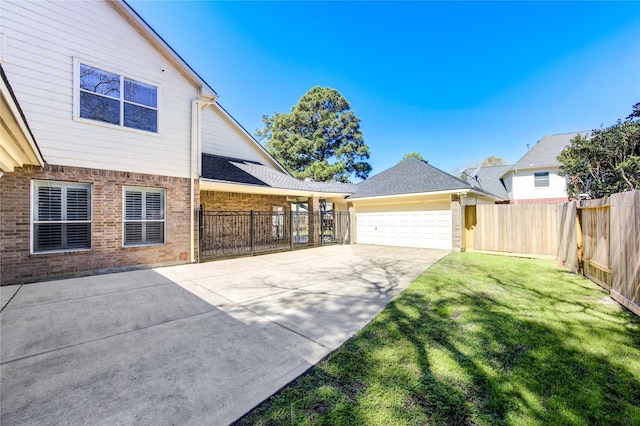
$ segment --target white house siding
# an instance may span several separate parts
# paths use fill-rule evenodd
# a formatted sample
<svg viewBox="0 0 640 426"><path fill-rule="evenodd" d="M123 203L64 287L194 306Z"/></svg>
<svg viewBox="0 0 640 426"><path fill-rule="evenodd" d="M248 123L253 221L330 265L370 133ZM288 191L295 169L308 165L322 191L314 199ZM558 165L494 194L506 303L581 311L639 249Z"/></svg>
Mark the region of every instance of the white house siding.
<svg viewBox="0 0 640 426"><path fill-rule="evenodd" d="M224 116L224 113L213 108L206 108L202 113L202 152L209 154L254 161L267 165L272 165L273 160L268 157L255 143L251 137L234 123Z"/></svg>
<svg viewBox="0 0 640 426"><path fill-rule="evenodd" d="M108 3L100 1L51 2L47 1L32 2L3 0L1 4L2 32L5 36L5 43L3 66L45 159L50 164L64 165L178 177L188 177L190 164L191 100L197 97L199 89L175 68L156 50ZM120 73L158 86L159 134L153 134L87 120L73 120L74 72L74 58L115 73Z"/></svg>
<svg viewBox="0 0 640 426"><path fill-rule="evenodd" d="M518 170L513 176L512 191L512 200L553 199L567 198L566 187L566 182L564 177L558 175L559 168L547 168L543 169ZM534 176L534 172L545 172L549 172L549 187L535 187Z"/></svg>

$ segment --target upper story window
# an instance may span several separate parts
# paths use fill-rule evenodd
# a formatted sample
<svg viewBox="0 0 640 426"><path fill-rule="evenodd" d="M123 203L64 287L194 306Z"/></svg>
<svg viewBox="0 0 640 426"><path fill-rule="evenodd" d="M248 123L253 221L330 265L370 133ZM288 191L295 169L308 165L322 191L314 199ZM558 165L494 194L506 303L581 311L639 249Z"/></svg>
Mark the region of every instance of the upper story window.
<svg viewBox="0 0 640 426"><path fill-rule="evenodd" d="M79 67L79 117L145 131L157 133L158 129L158 87L85 64L80 62Z"/></svg>
<svg viewBox="0 0 640 426"><path fill-rule="evenodd" d="M549 187L549 172L534 172L534 185L536 188L539 187Z"/></svg>

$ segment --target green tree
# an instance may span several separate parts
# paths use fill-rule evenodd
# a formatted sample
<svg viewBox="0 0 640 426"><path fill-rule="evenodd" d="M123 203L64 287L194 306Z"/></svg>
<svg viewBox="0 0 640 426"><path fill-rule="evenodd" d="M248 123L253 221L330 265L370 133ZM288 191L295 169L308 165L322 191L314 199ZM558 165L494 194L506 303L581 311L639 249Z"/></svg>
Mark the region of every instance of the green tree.
<svg viewBox="0 0 640 426"><path fill-rule="evenodd" d="M290 113L275 113L271 116L263 116L264 128L255 133L260 140L266 140L265 147L293 176L299 179L310 178L315 181L327 182L332 181L349 182L352 175L362 179L367 178L372 166L365 160L370 158L369 148L364 142L360 126L360 120L351 109L349 102L335 89L316 86L301 97Z"/></svg>
<svg viewBox="0 0 640 426"><path fill-rule="evenodd" d="M620 192L640 189L640 117L638 103L634 107L634 112L623 121L619 120L612 126L595 130L587 137L579 135L572 139L569 145L556 157L561 164L560 175L567 176L567 192L570 198L599 198Z"/></svg>
<svg viewBox="0 0 640 426"><path fill-rule="evenodd" d="M504 160L504 159L501 158L496 156L490 156L481 162L481 166L485 167L502 165L506 164Z"/></svg>
<svg viewBox="0 0 640 426"><path fill-rule="evenodd" d="M404 161L410 158L416 158L419 160L423 161L424 159L423 155L420 153L415 151L404 155L401 160L400 162Z"/></svg>

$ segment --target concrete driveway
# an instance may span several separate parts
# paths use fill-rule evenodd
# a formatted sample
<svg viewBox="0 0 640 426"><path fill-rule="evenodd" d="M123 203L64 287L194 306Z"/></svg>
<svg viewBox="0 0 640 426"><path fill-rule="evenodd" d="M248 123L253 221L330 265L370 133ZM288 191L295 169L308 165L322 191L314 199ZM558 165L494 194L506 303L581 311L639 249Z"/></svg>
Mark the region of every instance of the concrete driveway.
<svg viewBox="0 0 640 426"><path fill-rule="evenodd" d="M205 263L69 279L0 288L3 309L0 315L0 423L4 425L51 424L86 425L140 424L157 425L225 425L235 420L308 369L363 327L424 270L446 255L446 251L355 245L344 245Z"/></svg>

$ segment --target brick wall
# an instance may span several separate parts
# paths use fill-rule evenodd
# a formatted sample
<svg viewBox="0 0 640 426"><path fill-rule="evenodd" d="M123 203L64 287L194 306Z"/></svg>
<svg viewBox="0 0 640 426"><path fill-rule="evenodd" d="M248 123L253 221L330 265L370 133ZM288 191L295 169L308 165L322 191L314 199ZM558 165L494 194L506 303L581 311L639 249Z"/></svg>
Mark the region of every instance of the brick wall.
<svg viewBox="0 0 640 426"><path fill-rule="evenodd" d="M550 198L528 199L524 199L512 200L510 204L558 204L565 203L569 201L569 197L562 197L558 198Z"/></svg>
<svg viewBox="0 0 640 426"><path fill-rule="evenodd" d="M76 274L89 271L129 269L133 267L190 262L190 179L73 167L45 165L45 168L31 167L4 174L0 179L0 284L5 285ZM50 180L87 183L92 183L92 208L93 212L92 249L87 251L30 254L31 183L32 179ZM123 235L122 212L123 186L157 187L166 189L166 245L122 248ZM198 202L198 190L195 186L196 206Z"/></svg>
<svg viewBox="0 0 640 426"><path fill-rule="evenodd" d="M271 211L274 206L284 207L284 211L290 211L290 203L287 202L285 196L281 196L257 194L249 194L230 192L208 191L201 191L200 196L200 201L204 206L205 211Z"/></svg>
<svg viewBox="0 0 640 426"><path fill-rule="evenodd" d="M453 251L461 251L462 243L462 209L459 195L452 195L451 198L452 231L452 247Z"/></svg>

